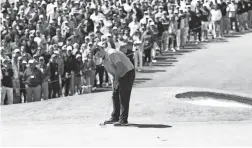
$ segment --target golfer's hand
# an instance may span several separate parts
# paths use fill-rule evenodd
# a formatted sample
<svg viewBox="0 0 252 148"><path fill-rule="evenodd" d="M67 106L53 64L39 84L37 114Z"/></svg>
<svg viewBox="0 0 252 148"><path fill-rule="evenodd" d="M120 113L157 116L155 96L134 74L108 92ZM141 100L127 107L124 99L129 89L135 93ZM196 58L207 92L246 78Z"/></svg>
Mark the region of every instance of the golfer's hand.
<svg viewBox="0 0 252 148"><path fill-rule="evenodd" d="M117 89L119 86L119 82L116 80L114 80L113 87L115 89Z"/></svg>

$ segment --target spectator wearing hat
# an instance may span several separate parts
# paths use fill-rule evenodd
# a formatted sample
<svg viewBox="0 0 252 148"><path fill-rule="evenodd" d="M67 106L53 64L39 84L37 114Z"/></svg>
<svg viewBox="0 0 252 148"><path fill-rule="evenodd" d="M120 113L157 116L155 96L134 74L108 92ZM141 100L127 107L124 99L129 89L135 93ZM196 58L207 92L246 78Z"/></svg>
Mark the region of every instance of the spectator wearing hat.
<svg viewBox="0 0 252 148"><path fill-rule="evenodd" d="M130 29L130 36L134 36L132 35L134 34L136 30L140 28L140 24L137 20L136 16L133 16L133 21L131 23L130 22L128 26Z"/></svg>
<svg viewBox="0 0 252 148"><path fill-rule="evenodd" d="M208 41L208 29L210 17L210 10L207 8L208 7L203 5L202 14L202 30L203 32L202 41Z"/></svg>
<svg viewBox="0 0 252 148"><path fill-rule="evenodd" d="M64 40L61 34L61 31L58 27L56 30L56 35L52 37L51 44L65 43L64 42Z"/></svg>
<svg viewBox="0 0 252 148"><path fill-rule="evenodd" d="M84 63L83 70L82 75L83 73L83 79L84 79L86 83L85 85L90 89L91 89L94 84L95 76L95 68L96 70L94 58L91 52L90 52L83 61Z"/></svg>
<svg viewBox="0 0 252 148"><path fill-rule="evenodd" d="M153 37L154 41L153 40L154 44L153 42L152 57L152 62L156 62L155 57L157 49L158 50L160 50L160 47L158 43L159 42L158 37L158 30L156 24L153 22L150 23L151 32L153 33Z"/></svg>
<svg viewBox="0 0 252 148"><path fill-rule="evenodd" d="M247 1L241 0L237 3L237 16L239 24L239 31L246 29L247 29L248 21L247 23L248 15L248 5Z"/></svg>
<svg viewBox="0 0 252 148"><path fill-rule="evenodd" d="M50 42L53 36L54 37L56 34L56 29L57 29L53 20L51 20L50 19L49 24L46 29L45 32L45 36L48 42L49 41Z"/></svg>
<svg viewBox="0 0 252 148"><path fill-rule="evenodd" d="M221 24L221 34L223 35L227 33L228 33L230 28L229 27L230 24L228 15L227 10L227 3L226 1L222 1L221 4L219 4L221 11L222 15Z"/></svg>
<svg viewBox="0 0 252 148"><path fill-rule="evenodd" d="M136 30L133 36L133 47L134 57L135 69L139 71L143 70L142 69L143 63L143 52L141 48L141 34L139 30Z"/></svg>
<svg viewBox="0 0 252 148"><path fill-rule="evenodd" d="M10 61L6 59L4 59L2 64L1 67L1 75L2 73L1 82L2 86L1 91L1 105L4 105L4 103L6 95L7 95L7 103L9 104L13 104L13 89L12 78L14 73L13 72L12 68L10 66Z"/></svg>
<svg viewBox="0 0 252 148"><path fill-rule="evenodd" d="M79 54L77 54L76 57L76 63L75 70L74 83L74 87L75 91L73 92L80 94L82 93L81 86L82 86L82 82L81 79L82 73L84 66L81 55Z"/></svg>
<svg viewBox="0 0 252 148"><path fill-rule="evenodd" d="M248 26L251 30L252 28L252 1L250 1L252 0L248 1Z"/></svg>
<svg viewBox="0 0 252 148"><path fill-rule="evenodd" d="M69 89L70 91L70 95L73 95L74 93L74 75L76 63L76 58L72 53L72 47L70 46L67 47L67 52L66 61L64 63L64 69L65 81L64 85L65 91L65 96L68 96L69 94Z"/></svg>
<svg viewBox="0 0 252 148"><path fill-rule="evenodd" d="M46 31L46 24L43 24L45 23L41 21L43 20L38 20L38 22L36 26L36 30L38 31L38 29L40 33L44 35L45 35Z"/></svg>
<svg viewBox="0 0 252 148"><path fill-rule="evenodd" d="M34 36L35 35L31 34L29 35L29 39L27 43L27 51L26 49L27 53L29 53L32 57L35 53L36 54L38 47L37 41L36 43L34 40Z"/></svg>
<svg viewBox="0 0 252 148"><path fill-rule="evenodd" d="M28 102L41 101L41 86L43 79L42 73L35 65L35 61L33 59L28 61L28 68L25 70L24 75L24 82L26 86L27 103Z"/></svg>
<svg viewBox="0 0 252 148"><path fill-rule="evenodd" d="M14 93L13 103L20 103L20 88L19 73L19 65L18 56L19 58L18 52L21 52L16 50L14 54L12 56L12 62L11 60L13 72L13 77L12 81Z"/></svg>
<svg viewBox="0 0 252 148"><path fill-rule="evenodd" d="M154 37L150 27L147 27L147 30L143 33L141 37L142 47L141 47L143 51L145 56L144 57L144 62L148 63L150 67L152 63L151 52L153 47L154 41L153 37ZM147 60L148 58L148 62Z"/></svg>
<svg viewBox="0 0 252 148"><path fill-rule="evenodd" d="M26 61L21 57L19 57L19 74L20 90L20 99L21 101L19 102L24 103L26 103L26 94L25 85L23 80L24 76L24 73L27 67L27 61Z"/></svg>
<svg viewBox="0 0 252 148"><path fill-rule="evenodd" d="M43 97L43 100L47 100L49 96L49 91L48 93L49 89L48 83L50 76L50 71L48 65L46 65L45 60L43 56L40 56L39 59L39 64L37 66L38 70L39 68L42 73L42 82L41 89L41 93Z"/></svg>
<svg viewBox="0 0 252 148"><path fill-rule="evenodd" d="M80 37L77 29L74 29L73 35L68 38L71 42L72 44L76 43L81 44L82 42L81 40L80 42Z"/></svg>
<svg viewBox="0 0 252 148"><path fill-rule="evenodd" d="M132 49L133 51L133 39L131 35L130 37L130 30L129 29L125 29L124 32L124 36L123 37L125 41L125 42L127 45L126 46L127 50L126 54L128 58L129 58L133 65L134 65L134 57Z"/></svg>
<svg viewBox="0 0 252 148"><path fill-rule="evenodd" d="M57 61L57 56L56 54L52 54L51 58L48 64L47 64L49 71L50 75L49 76L49 99L53 98L60 97L60 87L61 89L60 85L59 80L60 82L59 67Z"/></svg>
<svg viewBox="0 0 252 148"><path fill-rule="evenodd" d="M44 48L46 47L43 47L45 43L46 44L47 43L45 38L42 36L41 35L40 30L37 30L36 33L36 37L34 39L35 42L37 43L38 47Z"/></svg>

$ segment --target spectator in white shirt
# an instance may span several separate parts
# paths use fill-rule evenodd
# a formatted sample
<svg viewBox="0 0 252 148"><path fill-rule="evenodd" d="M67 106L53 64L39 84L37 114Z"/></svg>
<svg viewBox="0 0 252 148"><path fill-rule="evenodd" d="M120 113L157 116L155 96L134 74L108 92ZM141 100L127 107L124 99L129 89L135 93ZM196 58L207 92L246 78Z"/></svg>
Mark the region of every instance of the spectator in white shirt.
<svg viewBox="0 0 252 148"><path fill-rule="evenodd" d="M137 20L136 16L133 16L133 21L131 23L130 22L128 26L130 29L130 36L134 36L132 35L134 34L136 30L140 28L140 24Z"/></svg>

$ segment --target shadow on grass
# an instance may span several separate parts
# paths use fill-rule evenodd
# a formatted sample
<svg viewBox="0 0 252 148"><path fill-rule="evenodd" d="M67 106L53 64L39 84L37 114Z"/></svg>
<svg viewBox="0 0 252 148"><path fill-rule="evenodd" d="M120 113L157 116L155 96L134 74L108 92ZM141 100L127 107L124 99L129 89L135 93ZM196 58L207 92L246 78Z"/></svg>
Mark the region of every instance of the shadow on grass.
<svg viewBox="0 0 252 148"><path fill-rule="evenodd" d="M145 128L170 128L173 126L161 124L127 124L126 126L130 127Z"/></svg>
<svg viewBox="0 0 252 148"><path fill-rule="evenodd" d="M166 72L166 70L154 70L148 69L150 70L145 69L140 72L141 73L151 73L162 72Z"/></svg>
<svg viewBox="0 0 252 148"><path fill-rule="evenodd" d="M103 92L112 91L112 88L110 87L105 87L101 88L96 88L96 89L91 92L93 93L98 93Z"/></svg>
<svg viewBox="0 0 252 148"><path fill-rule="evenodd" d="M236 101L237 102L246 104L251 105L252 105L252 98L248 97L235 95L231 94L221 93L214 92L200 91L190 91L188 92L176 94L176 96L175 97L179 99L184 99L186 98L192 100L196 100L198 96L199 97L205 97L206 99L208 98L212 98L222 100Z"/></svg>
<svg viewBox="0 0 252 148"><path fill-rule="evenodd" d="M242 36L236 35L227 35L223 37L228 38L237 38Z"/></svg>

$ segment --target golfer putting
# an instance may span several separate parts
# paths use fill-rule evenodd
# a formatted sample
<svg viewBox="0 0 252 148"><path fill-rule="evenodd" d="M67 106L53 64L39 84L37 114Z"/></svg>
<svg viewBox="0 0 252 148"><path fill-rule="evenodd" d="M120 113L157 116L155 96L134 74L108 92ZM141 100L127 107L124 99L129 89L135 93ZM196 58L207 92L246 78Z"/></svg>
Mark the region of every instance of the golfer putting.
<svg viewBox="0 0 252 148"><path fill-rule="evenodd" d="M98 43L98 47L94 51L94 55L99 58L103 58L103 64L108 73L110 73L113 77L113 92L112 96L113 106L113 111L109 120L104 121L104 124L114 124L114 126L123 126L127 125L128 121L129 105L132 87L133 87L133 83L135 78L135 73L134 66L126 55L120 51L109 47L108 44L107 39L103 39L102 41Z"/></svg>

